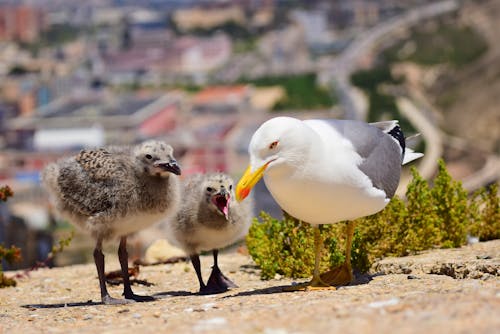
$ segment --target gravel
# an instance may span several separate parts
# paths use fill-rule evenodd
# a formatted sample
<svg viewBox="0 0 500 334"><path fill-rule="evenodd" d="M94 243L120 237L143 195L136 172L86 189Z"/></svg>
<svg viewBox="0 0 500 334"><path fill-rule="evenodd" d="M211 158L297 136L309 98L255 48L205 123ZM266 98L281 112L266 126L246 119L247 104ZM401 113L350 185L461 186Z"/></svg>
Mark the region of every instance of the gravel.
<svg viewBox="0 0 500 334"><path fill-rule="evenodd" d="M152 295L159 299L152 302L110 306L100 305L98 282L93 264L39 270L18 281L18 287L0 290L0 333L136 333L139 329L143 333L262 333L271 334L304 333L367 333L371 332L426 333L496 333L500 325L500 295L499 266L500 240L478 243L458 249L438 250L403 258L386 258L375 264L373 274L361 284L338 288L334 291L282 292L282 287L297 281L282 277L267 281L260 280L258 271L249 257L238 253L225 253L220 256L220 268L241 287L219 295L199 296L195 294L198 288L196 276L189 263L141 267L139 278L155 284L151 286L133 285L134 293ZM210 255L201 257L204 278L208 277L212 260ZM121 287L110 286L112 296L120 297ZM109 260L108 271L119 268L117 260Z"/></svg>

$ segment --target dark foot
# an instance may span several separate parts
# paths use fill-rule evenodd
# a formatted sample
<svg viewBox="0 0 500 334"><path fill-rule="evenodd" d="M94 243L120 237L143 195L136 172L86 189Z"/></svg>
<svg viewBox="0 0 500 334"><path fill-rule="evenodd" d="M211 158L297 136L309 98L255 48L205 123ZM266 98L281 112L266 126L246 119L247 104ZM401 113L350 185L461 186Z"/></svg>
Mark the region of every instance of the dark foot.
<svg viewBox="0 0 500 334"><path fill-rule="evenodd" d="M226 292L229 288L237 288L238 286L223 274L218 267L214 267L211 274L209 278L206 286L200 289L200 294L214 294Z"/></svg>
<svg viewBox="0 0 500 334"><path fill-rule="evenodd" d="M129 299L120 299L114 298L108 295L102 297L102 303L106 305L121 305L126 304L133 303L136 301Z"/></svg>
<svg viewBox="0 0 500 334"><path fill-rule="evenodd" d="M138 302L147 302L156 300L155 298L151 296L147 296L137 295L133 293L131 294L126 294L125 297L126 300L132 300Z"/></svg>
<svg viewBox="0 0 500 334"><path fill-rule="evenodd" d="M200 295L210 295L222 293L223 293L229 290L227 288L223 288L216 286L210 286L206 285L208 286L201 287L198 293Z"/></svg>

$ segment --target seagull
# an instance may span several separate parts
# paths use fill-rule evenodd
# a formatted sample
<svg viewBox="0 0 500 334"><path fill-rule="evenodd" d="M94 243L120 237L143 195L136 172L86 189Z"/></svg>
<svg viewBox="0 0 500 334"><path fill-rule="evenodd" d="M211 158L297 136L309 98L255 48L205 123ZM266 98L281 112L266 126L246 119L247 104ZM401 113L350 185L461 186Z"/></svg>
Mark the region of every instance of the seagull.
<svg viewBox="0 0 500 334"><path fill-rule="evenodd" d="M82 150L77 155L65 158L46 166L42 173L42 182L52 198L61 216L90 234L96 241L94 256L100 287L102 304L123 304L136 301L148 301L154 299L149 296L141 296L134 294L131 288L128 273L128 257L126 246L128 235L150 226L175 212L180 201L180 193L178 177L182 172L173 155L173 148L162 141L148 141L133 147L124 147L112 146L103 148ZM104 257L102 250L103 240L120 238L118 253L124 284L124 299L117 299L110 296L106 287Z"/></svg>
<svg viewBox="0 0 500 334"><path fill-rule="evenodd" d="M296 218L314 226L315 264L312 280L296 289L319 289L348 284L353 280L350 258L354 227L353 220L379 212L386 206L394 195L400 179L401 166L424 155L406 147L405 138L397 121L370 123L350 120L318 119L304 121L289 117L277 117L264 122L252 136L249 146L250 163L236 187L236 200L241 201L247 197L254 185L263 177L266 185L273 197L285 212ZM319 271L319 263L322 244L319 228L321 224L332 224L348 220L346 244L346 262L341 266L321 275Z"/></svg>
<svg viewBox="0 0 500 334"><path fill-rule="evenodd" d="M183 183L182 197L183 201L179 210L174 218L166 224L167 239L173 244L184 250L190 257L199 282L199 294L214 294L224 292L238 286L223 274L218 266L218 250L231 244L243 238L247 233L252 220L252 209L250 201L239 203L233 200L235 196L233 186L234 182L231 177L223 173L204 174L198 174L186 179ZM214 263L211 274L205 285L201 273L201 267L199 255L203 251L212 251Z"/></svg>

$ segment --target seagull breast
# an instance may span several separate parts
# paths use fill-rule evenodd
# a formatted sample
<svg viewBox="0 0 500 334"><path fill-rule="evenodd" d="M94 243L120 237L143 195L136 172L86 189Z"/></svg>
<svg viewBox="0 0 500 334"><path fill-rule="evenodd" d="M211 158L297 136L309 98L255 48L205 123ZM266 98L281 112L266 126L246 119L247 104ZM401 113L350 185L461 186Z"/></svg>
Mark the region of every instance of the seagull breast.
<svg viewBox="0 0 500 334"><path fill-rule="evenodd" d="M267 122L255 133L249 148L251 165L237 187L237 195L245 193L245 180L255 181L252 177L257 178L264 177L265 183L275 200L286 212L299 219L312 224L329 224L373 214L383 209L390 199L383 189L375 187L370 177L360 168L366 159L358 151L352 140L334 126L323 120L302 121L283 117L278 117ZM396 154L396 169L399 179L400 159Z"/></svg>

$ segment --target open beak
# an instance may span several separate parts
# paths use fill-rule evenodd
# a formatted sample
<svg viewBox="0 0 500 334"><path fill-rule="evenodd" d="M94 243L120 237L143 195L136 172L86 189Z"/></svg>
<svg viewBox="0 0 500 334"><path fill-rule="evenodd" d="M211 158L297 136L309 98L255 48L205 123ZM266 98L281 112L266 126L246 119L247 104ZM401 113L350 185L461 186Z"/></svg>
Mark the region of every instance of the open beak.
<svg viewBox="0 0 500 334"><path fill-rule="evenodd" d="M252 189L255 185L263 176L266 169L270 162L268 162L253 172L251 172L251 166L248 166L244 174L238 183L236 187L236 199L239 203L246 198Z"/></svg>
<svg viewBox="0 0 500 334"><path fill-rule="evenodd" d="M231 198L230 197L230 193L223 189L221 192L212 196L212 202L225 217L227 219L228 219L229 211L229 207Z"/></svg>
<svg viewBox="0 0 500 334"><path fill-rule="evenodd" d="M169 161L158 161L154 163L154 166L163 170L164 171L170 172L176 175L181 175L181 170L176 160L171 160Z"/></svg>

